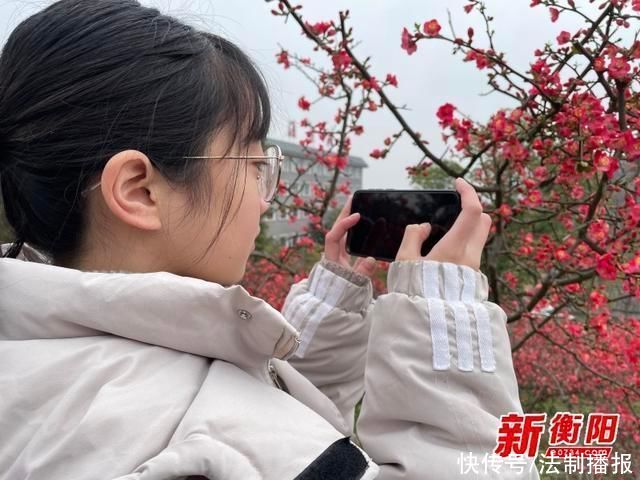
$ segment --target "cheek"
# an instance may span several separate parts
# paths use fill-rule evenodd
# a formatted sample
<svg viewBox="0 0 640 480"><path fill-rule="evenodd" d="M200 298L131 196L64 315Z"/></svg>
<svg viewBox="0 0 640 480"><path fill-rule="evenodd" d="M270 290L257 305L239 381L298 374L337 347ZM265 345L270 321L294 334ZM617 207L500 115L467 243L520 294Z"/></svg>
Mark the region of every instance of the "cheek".
<svg viewBox="0 0 640 480"><path fill-rule="evenodd" d="M246 180L243 185L243 179L241 174L235 191L233 204L229 214L234 216L232 221L230 217L226 220L232 224L228 230L234 232L235 242L242 241L246 238L251 241L259 230L262 205L261 195L256 180L252 175L256 173L249 170Z"/></svg>

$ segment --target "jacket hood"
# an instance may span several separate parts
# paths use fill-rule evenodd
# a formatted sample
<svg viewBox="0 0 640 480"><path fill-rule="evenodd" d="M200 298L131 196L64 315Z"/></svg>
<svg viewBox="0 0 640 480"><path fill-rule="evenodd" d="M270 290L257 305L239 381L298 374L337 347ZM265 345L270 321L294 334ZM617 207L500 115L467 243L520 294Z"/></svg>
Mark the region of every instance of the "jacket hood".
<svg viewBox="0 0 640 480"><path fill-rule="evenodd" d="M21 340L113 335L206 357L224 360L244 368L257 368L273 357L285 360L295 353L299 342L299 332L275 309L265 301L252 296L240 285L226 287L215 283L165 272L143 273L88 272L52 265L45 256L26 245L17 259L1 258L0 264L0 339Z"/></svg>

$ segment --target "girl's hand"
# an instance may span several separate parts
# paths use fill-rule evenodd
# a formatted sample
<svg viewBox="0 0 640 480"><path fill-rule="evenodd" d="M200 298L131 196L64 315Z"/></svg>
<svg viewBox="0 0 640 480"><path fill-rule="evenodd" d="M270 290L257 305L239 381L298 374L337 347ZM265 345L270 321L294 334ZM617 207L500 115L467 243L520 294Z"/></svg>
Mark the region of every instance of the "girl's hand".
<svg viewBox="0 0 640 480"><path fill-rule="evenodd" d="M421 256L421 246L430 234L431 226L427 223L410 225L406 227L402 242L395 260L431 260L465 265L479 270L482 252L492 225L491 217L483 212L481 203L474 188L462 178L457 178L455 182L456 190L460 193L462 211L451 228L425 257Z"/></svg>
<svg viewBox="0 0 640 480"><path fill-rule="evenodd" d="M346 243L347 231L359 221L360 217L359 213L350 214L352 195L349 195L348 199L330 231L325 235L325 248L324 255L326 259L340 264L356 272L371 278L375 272L376 264L376 260L372 257L358 257L353 265L351 263L351 257L346 250Z"/></svg>

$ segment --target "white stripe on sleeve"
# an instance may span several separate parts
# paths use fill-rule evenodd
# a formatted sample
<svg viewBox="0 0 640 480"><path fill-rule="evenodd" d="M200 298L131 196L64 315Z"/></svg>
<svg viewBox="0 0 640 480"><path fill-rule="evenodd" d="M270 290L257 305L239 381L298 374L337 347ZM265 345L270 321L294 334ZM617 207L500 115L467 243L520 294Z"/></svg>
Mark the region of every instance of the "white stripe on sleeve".
<svg viewBox="0 0 640 480"><path fill-rule="evenodd" d="M496 366L493 348L492 337L489 313L486 306L481 303L471 303L473 308L476 320L481 367L482 371L493 372L496 370Z"/></svg>

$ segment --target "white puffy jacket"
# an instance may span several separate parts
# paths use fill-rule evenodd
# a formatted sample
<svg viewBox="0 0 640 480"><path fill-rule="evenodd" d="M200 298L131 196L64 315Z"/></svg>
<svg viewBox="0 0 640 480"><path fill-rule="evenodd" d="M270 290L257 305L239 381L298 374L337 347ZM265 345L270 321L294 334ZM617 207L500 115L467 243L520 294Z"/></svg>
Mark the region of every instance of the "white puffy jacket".
<svg viewBox="0 0 640 480"><path fill-rule="evenodd" d="M388 275L388 293L372 301L371 281L322 258L304 280L292 286L281 313L240 286L227 286L163 272L145 274L85 272L55 266L26 246L18 259L0 259L0 480L63 480L159 480L201 478L216 480L402 479L406 480L475 478L462 472L458 461L462 453L484 454L494 449L500 414L521 410L503 310L487 300L487 278L469 267L429 261L393 262ZM363 396L362 410L354 426L354 406ZM502 478L538 478L535 472L519 476L506 472Z"/></svg>

